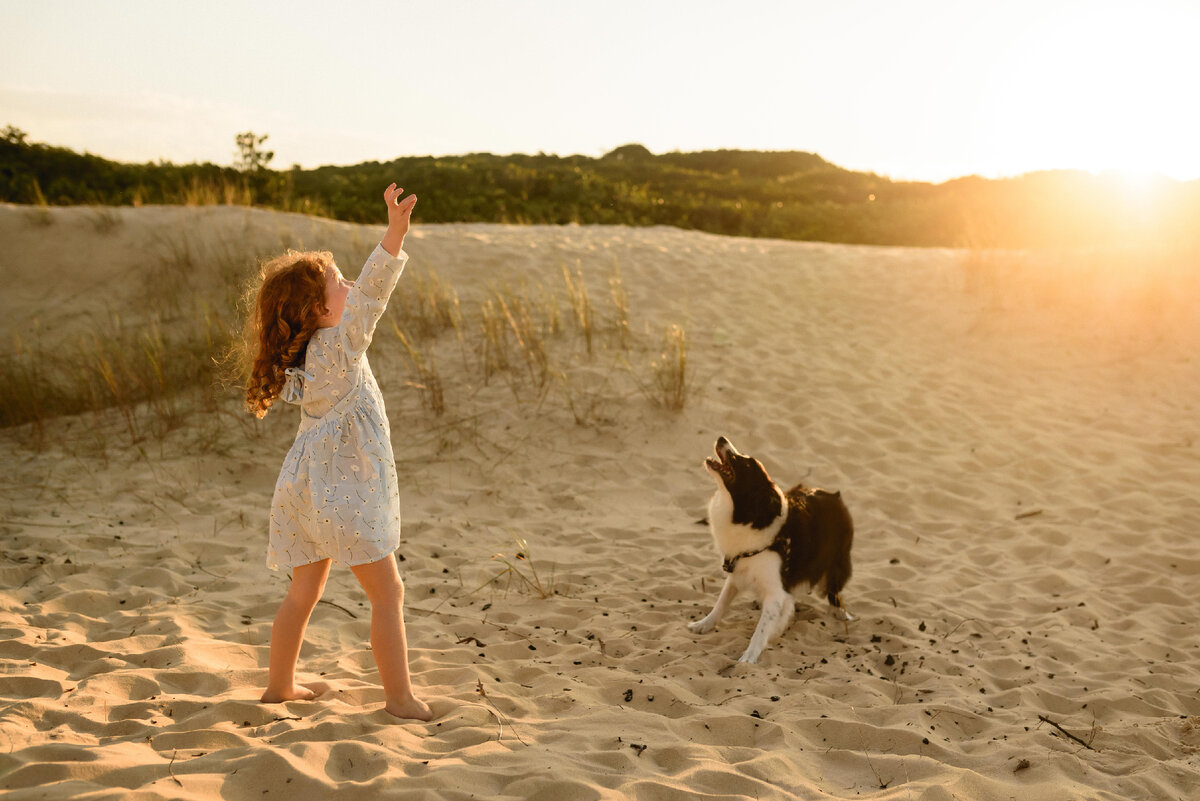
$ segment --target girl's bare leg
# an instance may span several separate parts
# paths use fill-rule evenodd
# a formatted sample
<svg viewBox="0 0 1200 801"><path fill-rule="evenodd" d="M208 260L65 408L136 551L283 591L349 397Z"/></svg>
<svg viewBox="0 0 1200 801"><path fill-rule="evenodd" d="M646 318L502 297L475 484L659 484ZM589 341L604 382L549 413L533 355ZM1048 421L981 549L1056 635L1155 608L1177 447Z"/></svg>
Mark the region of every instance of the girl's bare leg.
<svg viewBox="0 0 1200 801"><path fill-rule="evenodd" d="M293 568L291 586L274 619L270 644L268 685L261 699L264 703L276 703L282 701L311 699L317 694L312 688L296 684L295 671L307 624L314 608L322 595L331 564L329 559Z"/></svg>
<svg viewBox="0 0 1200 801"><path fill-rule="evenodd" d="M373 651L387 700L384 708L394 716L427 721L433 717L430 707L414 696L408 662L406 635L402 609L404 589L393 555L380 560L351 568L367 594L372 606L370 637Z"/></svg>

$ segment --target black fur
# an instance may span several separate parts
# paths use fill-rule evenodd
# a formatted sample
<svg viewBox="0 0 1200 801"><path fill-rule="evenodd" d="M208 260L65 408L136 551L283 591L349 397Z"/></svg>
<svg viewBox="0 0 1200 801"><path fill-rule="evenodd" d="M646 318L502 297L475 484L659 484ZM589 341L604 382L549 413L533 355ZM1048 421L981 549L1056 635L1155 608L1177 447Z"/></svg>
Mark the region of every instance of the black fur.
<svg viewBox="0 0 1200 801"><path fill-rule="evenodd" d="M808 488L798 485L786 492L790 512L780 534L788 551L782 567L782 577L785 589L790 591L803 581L815 585L823 580L828 600L833 606L840 606L839 595L851 576L852 571L850 553L853 537L853 522L839 492Z"/></svg>

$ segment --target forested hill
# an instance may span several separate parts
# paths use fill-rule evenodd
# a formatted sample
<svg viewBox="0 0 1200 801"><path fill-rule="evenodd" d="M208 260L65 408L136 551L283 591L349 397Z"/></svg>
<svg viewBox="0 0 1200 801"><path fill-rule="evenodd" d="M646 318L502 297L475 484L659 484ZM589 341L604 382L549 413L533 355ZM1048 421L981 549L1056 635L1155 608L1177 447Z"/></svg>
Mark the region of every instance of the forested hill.
<svg viewBox="0 0 1200 801"><path fill-rule="evenodd" d="M320 214L350 221L379 222L379 190L393 179L421 195L419 219L424 222L481 221L511 223L668 225L723 234L849 243L961 247L1078 247L1140 245L1150 242L1192 245L1200 206L1200 181L1182 183L1160 178L1133 182L1116 176L1070 171L1042 172L999 181L969 177L938 184L894 181L874 174L846 170L808 152L715 151L654 154L640 145L627 145L598 158L582 156L472 154L442 157L402 157L389 162L274 171L261 163L242 170L210 164L123 163L27 140L26 135L9 126L0 137L0 201L37 204L243 203Z"/></svg>

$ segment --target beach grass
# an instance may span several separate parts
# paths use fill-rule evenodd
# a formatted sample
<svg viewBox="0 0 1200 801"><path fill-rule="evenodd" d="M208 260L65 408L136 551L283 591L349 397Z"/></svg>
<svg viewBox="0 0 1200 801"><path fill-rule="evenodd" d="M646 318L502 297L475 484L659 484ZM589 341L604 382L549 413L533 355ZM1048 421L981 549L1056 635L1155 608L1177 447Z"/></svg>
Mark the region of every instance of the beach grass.
<svg viewBox="0 0 1200 801"><path fill-rule="evenodd" d="M582 265L573 272L564 267L559 287L528 282L493 286L469 303L432 268L413 273L397 288L388 317L391 336L377 339L384 369L394 364L426 413L437 419L452 406L464 412L480 388L500 379L520 406L535 412L549 402L567 409L580 426L605 417L596 410L641 392L662 409L677 411L686 405L690 376L683 327L672 325L657 352L651 339L636 336L630 324L631 309L618 264L606 280L608 307L600 313L594 308ZM104 412L117 413L130 443L168 434L197 403L208 410L235 399L239 377L232 355L241 327L238 289L256 269L255 249L235 236L201 245L185 233L153 237L154 261L141 278L132 307L82 322L68 342L41 336L36 329L16 334L0 360L0 428L29 427L30 441L41 442L47 421L70 415ZM122 224L119 212L102 208L89 213L96 233L108 236ZM625 359L635 349L651 358ZM214 199L197 188L197 200Z"/></svg>

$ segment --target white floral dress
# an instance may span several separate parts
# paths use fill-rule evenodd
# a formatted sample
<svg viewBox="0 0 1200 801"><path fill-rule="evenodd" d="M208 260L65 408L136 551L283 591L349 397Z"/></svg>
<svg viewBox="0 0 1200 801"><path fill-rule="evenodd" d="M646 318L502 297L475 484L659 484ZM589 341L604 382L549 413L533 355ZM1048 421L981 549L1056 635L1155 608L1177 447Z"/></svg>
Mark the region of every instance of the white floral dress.
<svg viewBox="0 0 1200 801"><path fill-rule="evenodd" d="M285 459L275 488L270 517L267 565L270 569L290 568L331 558L334 562L352 566L376 561L393 552L400 542L400 518L397 479L384 401L365 355L374 331L409 257L402 250L396 258L377 245L350 291L338 326L319 329L308 343L303 371L289 367L281 399L300 405L301 418L296 439Z"/></svg>

